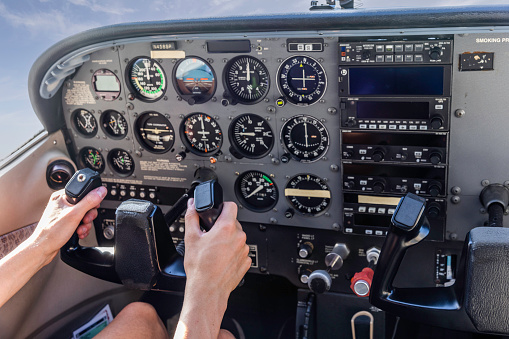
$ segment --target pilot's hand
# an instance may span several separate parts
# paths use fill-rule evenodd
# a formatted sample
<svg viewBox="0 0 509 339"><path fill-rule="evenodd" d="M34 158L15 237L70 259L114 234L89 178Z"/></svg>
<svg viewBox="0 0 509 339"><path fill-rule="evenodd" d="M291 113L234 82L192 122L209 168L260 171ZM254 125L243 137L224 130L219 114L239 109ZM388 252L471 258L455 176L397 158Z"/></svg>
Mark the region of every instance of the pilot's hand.
<svg viewBox="0 0 509 339"><path fill-rule="evenodd" d="M30 238L31 241L42 248L45 255L45 264L49 263L56 255L61 247L70 239L76 229L80 239L86 238L93 225L93 221L98 215L97 209L100 203L104 198L107 191L105 187L100 187L88 193L77 205L72 205L67 202L64 189L53 193L45 210L34 232Z"/></svg>

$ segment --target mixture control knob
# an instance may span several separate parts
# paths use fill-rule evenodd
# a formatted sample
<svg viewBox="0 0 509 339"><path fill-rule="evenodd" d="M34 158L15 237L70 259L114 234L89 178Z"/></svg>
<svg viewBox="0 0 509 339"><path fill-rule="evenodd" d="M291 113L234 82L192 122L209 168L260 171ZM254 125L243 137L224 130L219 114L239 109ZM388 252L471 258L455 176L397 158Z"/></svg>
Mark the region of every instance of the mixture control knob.
<svg viewBox="0 0 509 339"><path fill-rule="evenodd" d="M378 181L374 183L372 188L375 193L381 193L383 192L385 188L385 184L383 182L379 181Z"/></svg>
<svg viewBox="0 0 509 339"><path fill-rule="evenodd" d="M436 116L432 118L431 119L430 121L432 129L438 129L443 126L443 124L444 122L442 117L440 116Z"/></svg>
<svg viewBox="0 0 509 339"><path fill-rule="evenodd" d="M438 182L431 182L429 185L428 189L428 193L432 196L434 197L438 196L441 192L442 185Z"/></svg>
<svg viewBox="0 0 509 339"><path fill-rule="evenodd" d="M369 296L370 289L374 273L373 269L366 267L361 272L357 272L351 280L351 284L350 287L356 295L361 297L365 297Z"/></svg>
<svg viewBox="0 0 509 339"><path fill-rule="evenodd" d="M186 153L187 152L183 151L175 155L176 160L179 162L183 161L186 157Z"/></svg>
<svg viewBox="0 0 509 339"><path fill-rule="evenodd" d="M442 160L442 155L438 152L432 152L429 157L430 162L435 165L440 163Z"/></svg>
<svg viewBox="0 0 509 339"><path fill-rule="evenodd" d="M324 270L316 270L311 273L308 278L307 283L309 288L314 292L320 294L325 292L329 290L332 284L332 279L328 272Z"/></svg>
<svg viewBox="0 0 509 339"><path fill-rule="evenodd" d="M439 60L441 55L441 48L437 46L430 49L429 54L431 60Z"/></svg>
<svg viewBox="0 0 509 339"><path fill-rule="evenodd" d="M378 162L382 161L384 159L385 153L382 149L375 149L372 155L372 159L373 161Z"/></svg>
<svg viewBox="0 0 509 339"><path fill-rule="evenodd" d="M112 240L114 238L115 232L114 226L110 225L103 229L103 234L104 238L109 239L107 240Z"/></svg>
<svg viewBox="0 0 509 339"><path fill-rule="evenodd" d="M348 256L350 252L346 244L342 243L336 243L332 251L333 252L328 253L325 258L325 264L332 270L336 270L340 269L343 265L344 261Z"/></svg>
<svg viewBox="0 0 509 339"><path fill-rule="evenodd" d="M309 242L305 242L305 243L300 244L298 253L299 257L304 259L309 257L312 253L313 249L313 244Z"/></svg>

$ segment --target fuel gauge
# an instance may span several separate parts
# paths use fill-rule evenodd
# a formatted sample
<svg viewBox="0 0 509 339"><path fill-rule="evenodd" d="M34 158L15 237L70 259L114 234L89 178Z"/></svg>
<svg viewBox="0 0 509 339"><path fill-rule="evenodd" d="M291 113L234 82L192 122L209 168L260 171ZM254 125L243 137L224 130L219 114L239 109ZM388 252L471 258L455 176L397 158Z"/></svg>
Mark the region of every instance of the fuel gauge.
<svg viewBox="0 0 509 339"><path fill-rule="evenodd" d="M131 175L134 171L134 160L127 151L120 149L114 149L109 152L108 157L108 162L112 169L117 173L122 176L127 176Z"/></svg>
<svg viewBox="0 0 509 339"><path fill-rule="evenodd" d="M82 165L98 172L101 173L103 172L105 166L103 157L101 153L96 148L92 147L86 147L80 150L79 157Z"/></svg>
<svg viewBox="0 0 509 339"><path fill-rule="evenodd" d="M123 139L127 135L128 129L128 124L126 120L123 115L116 111L112 110L107 110L102 114L101 119L101 125L105 133L113 139Z"/></svg>

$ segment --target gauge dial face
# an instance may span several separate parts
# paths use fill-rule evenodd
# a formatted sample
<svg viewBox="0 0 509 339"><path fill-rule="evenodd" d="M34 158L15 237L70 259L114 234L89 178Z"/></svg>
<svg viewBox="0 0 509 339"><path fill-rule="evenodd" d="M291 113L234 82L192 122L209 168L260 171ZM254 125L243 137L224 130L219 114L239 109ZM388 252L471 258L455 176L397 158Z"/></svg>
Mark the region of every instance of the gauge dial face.
<svg viewBox="0 0 509 339"><path fill-rule="evenodd" d="M326 73L320 64L312 58L307 56L294 56L285 60L281 65L278 72L278 86L281 93L290 103L298 105L310 105L316 103L324 94L326 89L327 83Z"/></svg>
<svg viewBox="0 0 509 339"><path fill-rule="evenodd" d="M154 60L146 57L141 57L136 59L130 64L130 68L128 74L128 81L132 86L136 93L138 98L143 100L152 101L160 99L163 95L165 93L167 81L162 67Z"/></svg>
<svg viewBox="0 0 509 339"><path fill-rule="evenodd" d="M196 154L202 156L215 154L220 149L223 139L222 130L216 121L208 115L203 113L192 113L183 120L181 127L181 137L191 151Z"/></svg>
<svg viewBox="0 0 509 339"><path fill-rule="evenodd" d="M147 150L153 153L164 153L170 150L173 146L175 138L175 133L172 125L168 119L160 113L154 112L148 112L141 115L137 120L135 124L136 128L136 136L141 145Z"/></svg>
<svg viewBox="0 0 509 339"><path fill-rule="evenodd" d="M128 129L128 124L126 120L123 115L116 111L112 110L108 110L103 113L101 117L101 124L104 131L107 135L114 139L123 139L127 135Z"/></svg>
<svg viewBox="0 0 509 339"><path fill-rule="evenodd" d="M103 100L108 101L114 101L119 97L121 88L120 86L120 82L116 75L111 71L107 69L101 69L96 71L93 75L92 80L93 85L96 95Z"/></svg>
<svg viewBox="0 0 509 339"><path fill-rule="evenodd" d="M196 57L188 57L179 62L175 68L174 75L174 82L177 92L186 100L191 104L199 103L203 103L209 100L214 95L216 88L216 79L215 74L211 66L207 62L200 58Z"/></svg>
<svg viewBox="0 0 509 339"><path fill-rule="evenodd" d="M117 173L122 176L128 176L132 174L134 170L134 160L127 151L120 149L112 149L108 154L108 160L109 164L113 170Z"/></svg>
<svg viewBox="0 0 509 339"><path fill-rule="evenodd" d="M80 150L79 155L82 165L98 172L101 173L103 172L105 165L104 159L100 152L96 149L92 147L86 147Z"/></svg>
<svg viewBox="0 0 509 339"><path fill-rule="evenodd" d="M329 206L331 198L331 193L329 187L323 180L316 176L311 174L300 174L290 179L285 188L285 195L289 203L295 210L304 215L315 216L321 215Z"/></svg>
<svg viewBox="0 0 509 339"><path fill-rule="evenodd" d="M268 92L270 84L269 77L269 73L267 69L260 60L250 56L239 56L230 61L225 68L224 73L224 79L226 87L235 100L244 104L254 104L262 100Z"/></svg>
<svg viewBox="0 0 509 339"><path fill-rule="evenodd" d="M263 118L255 114L243 114L235 118L230 125L229 130L229 138L232 145L239 154L247 158L260 158L268 154L272 149L274 142L273 132L267 121Z"/></svg>
<svg viewBox="0 0 509 339"><path fill-rule="evenodd" d="M290 118L283 126L281 132L281 140L286 150L291 154L293 158L301 162L307 163L316 161L322 157L326 152L329 146L329 137L328 132L324 125L317 119L311 116L304 115L300 115Z"/></svg>
<svg viewBox="0 0 509 339"><path fill-rule="evenodd" d="M72 117L72 121L74 126L78 133L87 138L90 138L95 136L98 130L97 126L97 122L95 118L92 113L86 110L82 109L78 109L73 112Z"/></svg>
<svg viewBox="0 0 509 339"><path fill-rule="evenodd" d="M240 175L235 184L236 193L237 197L244 207L255 212L264 212L268 211L274 207L278 200L278 190L276 184L267 175L262 172L256 171L249 171Z"/></svg>

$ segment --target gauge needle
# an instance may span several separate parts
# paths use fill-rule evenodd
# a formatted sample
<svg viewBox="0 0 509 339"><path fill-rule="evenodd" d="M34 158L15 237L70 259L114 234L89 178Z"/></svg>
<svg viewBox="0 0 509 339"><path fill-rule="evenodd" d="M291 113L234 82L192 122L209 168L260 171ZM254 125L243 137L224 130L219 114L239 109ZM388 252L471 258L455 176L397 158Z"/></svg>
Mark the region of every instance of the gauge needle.
<svg viewBox="0 0 509 339"><path fill-rule="evenodd" d="M305 133L305 142L306 148L309 147L308 142L308 136L307 127L307 123L304 123Z"/></svg>
<svg viewBox="0 0 509 339"><path fill-rule="evenodd" d="M203 117L200 118L200 119L202 131L205 131L203 119Z"/></svg>
<svg viewBox="0 0 509 339"><path fill-rule="evenodd" d="M257 187L253 192L249 194L246 198L249 198L263 189L263 186L261 185Z"/></svg>
<svg viewBox="0 0 509 339"><path fill-rule="evenodd" d="M149 67L146 67L146 73L147 79L149 82L150 78Z"/></svg>
<svg viewBox="0 0 509 339"><path fill-rule="evenodd" d="M238 135L245 136L255 136L255 132L239 132Z"/></svg>
<svg viewBox="0 0 509 339"><path fill-rule="evenodd" d="M250 82L250 65L248 60L247 65L247 81Z"/></svg>

